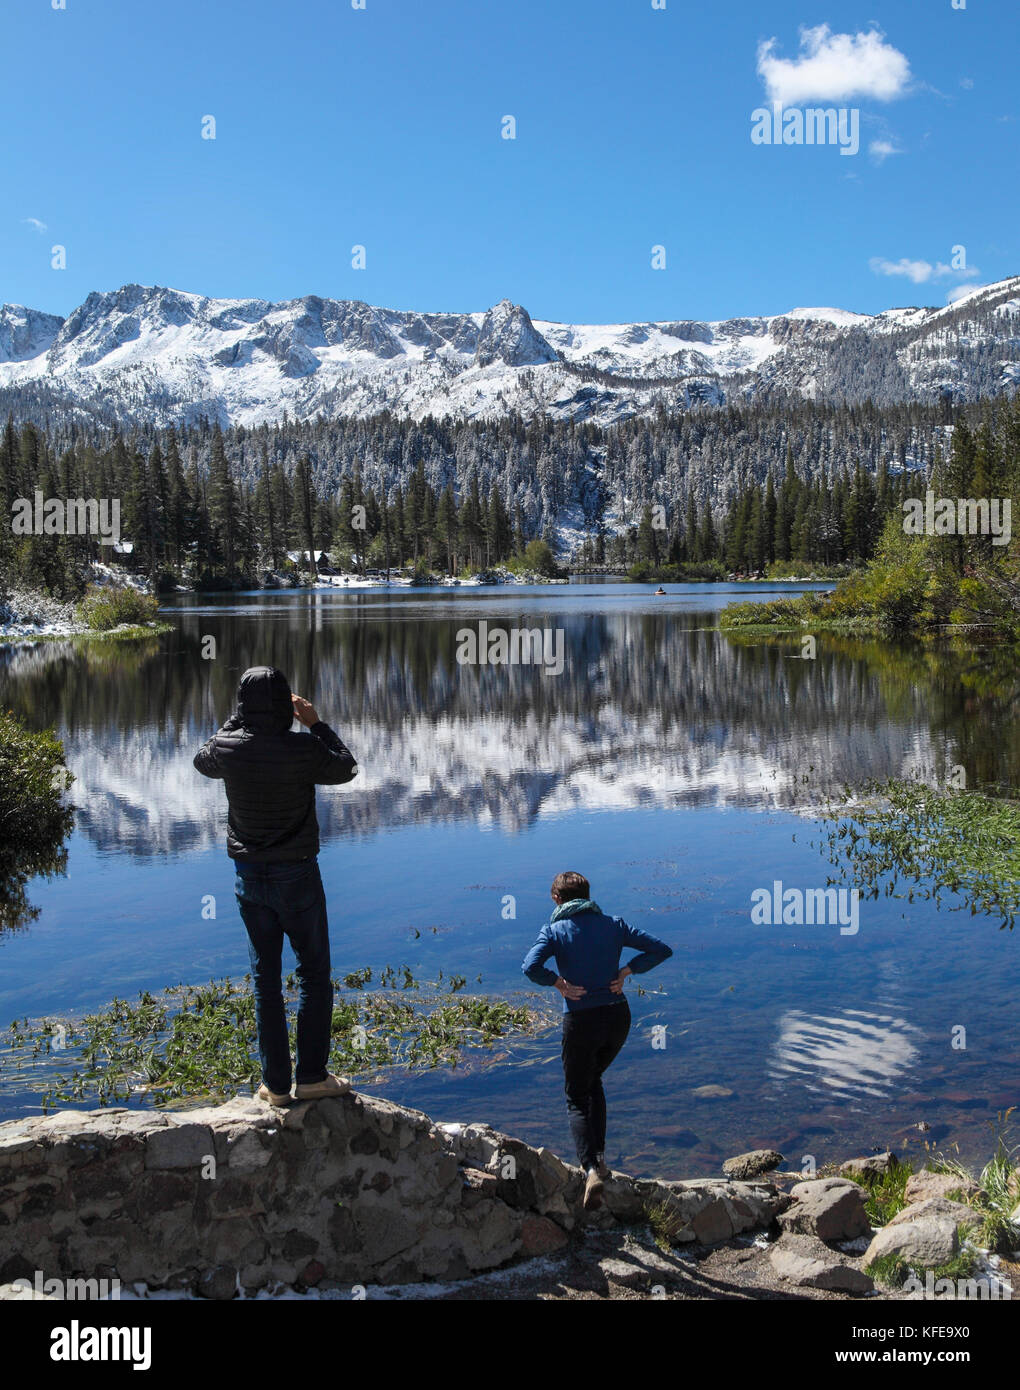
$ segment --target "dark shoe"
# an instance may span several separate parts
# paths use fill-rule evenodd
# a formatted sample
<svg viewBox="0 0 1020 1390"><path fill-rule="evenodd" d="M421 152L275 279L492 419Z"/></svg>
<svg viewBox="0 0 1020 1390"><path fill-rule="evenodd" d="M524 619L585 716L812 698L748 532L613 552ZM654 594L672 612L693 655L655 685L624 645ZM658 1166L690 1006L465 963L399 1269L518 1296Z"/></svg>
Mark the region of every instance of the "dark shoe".
<svg viewBox="0 0 1020 1390"><path fill-rule="evenodd" d="M609 1167L606 1163L603 1155L599 1154L596 1158L596 1170L599 1177L605 1181L611 1179L611 1171Z"/></svg>
<svg viewBox="0 0 1020 1390"><path fill-rule="evenodd" d="M590 1210L602 1207L603 1187L603 1181L595 1167L588 1170L583 1199L583 1207Z"/></svg>

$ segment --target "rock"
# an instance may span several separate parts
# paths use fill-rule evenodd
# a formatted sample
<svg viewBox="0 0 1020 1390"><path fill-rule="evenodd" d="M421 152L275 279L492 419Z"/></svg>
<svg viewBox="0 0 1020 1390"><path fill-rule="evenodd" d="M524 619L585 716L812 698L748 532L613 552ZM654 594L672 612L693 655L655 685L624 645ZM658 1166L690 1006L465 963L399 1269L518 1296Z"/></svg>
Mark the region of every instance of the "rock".
<svg viewBox="0 0 1020 1390"><path fill-rule="evenodd" d="M769 1262L779 1277L798 1286L861 1294L871 1292L875 1286L873 1280L845 1256L833 1251L815 1236L804 1234L785 1234L769 1251Z"/></svg>
<svg viewBox="0 0 1020 1390"><path fill-rule="evenodd" d="M950 1199L950 1193L959 1192L966 1196L972 1196L980 1190L978 1184L971 1178L945 1173L940 1173L923 1170L914 1174L908 1179L905 1190L905 1198L908 1204L915 1204L933 1197Z"/></svg>
<svg viewBox="0 0 1020 1390"><path fill-rule="evenodd" d="M754 1150L725 1160L722 1165L722 1170L727 1177L739 1179L754 1178L775 1168L784 1161L784 1156L775 1150Z"/></svg>
<svg viewBox="0 0 1020 1390"><path fill-rule="evenodd" d="M0 1165L13 1167L19 1165L8 1161L16 1156L29 1152L38 1147L38 1141L35 1137L18 1132L18 1128L12 1124L7 1133L0 1136Z"/></svg>
<svg viewBox="0 0 1020 1390"><path fill-rule="evenodd" d="M604 1205L619 1223L626 1225L640 1223L645 1215L645 1201L630 1181L615 1181L611 1180L604 1185L603 1199Z"/></svg>
<svg viewBox="0 0 1020 1390"><path fill-rule="evenodd" d="M242 1172L251 1172L268 1164L272 1155L270 1146L261 1141L258 1131L245 1130L237 1138L228 1144L228 1159L231 1169Z"/></svg>
<svg viewBox="0 0 1020 1390"><path fill-rule="evenodd" d="M569 1237L555 1222L544 1216L529 1216L524 1219L521 1228L522 1253L531 1256L543 1255L561 1249L568 1243Z"/></svg>
<svg viewBox="0 0 1020 1390"><path fill-rule="evenodd" d="M228 1265L219 1265L204 1272L198 1280L197 1291L204 1298L217 1301L228 1301L234 1298L238 1291L237 1287L238 1273L235 1267Z"/></svg>
<svg viewBox="0 0 1020 1390"><path fill-rule="evenodd" d="M864 1266L885 1255L898 1255L908 1264L922 1268L936 1267L949 1261L959 1250L957 1227L978 1224L981 1219L970 1207L938 1197L933 1197L904 1208L874 1236L864 1256Z"/></svg>
<svg viewBox="0 0 1020 1390"><path fill-rule="evenodd" d="M878 1154L850 1159L839 1166L838 1172L841 1176L850 1177L882 1176L898 1163L896 1155L889 1151Z"/></svg>
<svg viewBox="0 0 1020 1390"><path fill-rule="evenodd" d="M322 1263L317 1260L311 1260L305 1267L300 1276L300 1283L306 1287L315 1287L325 1276L326 1270Z"/></svg>
<svg viewBox="0 0 1020 1390"><path fill-rule="evenodd" d="M709 1084L692 1089L691 1094L699 1098L725 1098L733 1095L732 1089L716 1084Z"/></svg>
<svg viewBox="0 0 1020 1390"><path fill-rule="evenodd" d="M871 1232L871 1224L865 1208L866 1195L859 1185L846 1178L831 1177L799 1182L790 1189L792 1205L776 1219L785 1231L815 1236L822 1241L851 1240Z"/></svg>
<svg viewBox="0 0 1020 1390"><path fill-rule="evenodd" d="M463 1193L461 1200L468 1205L472 1205L474 1200L494 1198L499 1197L500 1180L497 1174L466 1166L460 1171Z"/></svg>
<svg viewBox="0 0 1020 1390"><path fill-rule="evenodd" d="M183 1122L154 1132L147 1136L145 1147L145 1165L147 1169L175 1169L197 1167L211 1156L215 1158L215 1146L211 1130L206 1126Z"/></svg>

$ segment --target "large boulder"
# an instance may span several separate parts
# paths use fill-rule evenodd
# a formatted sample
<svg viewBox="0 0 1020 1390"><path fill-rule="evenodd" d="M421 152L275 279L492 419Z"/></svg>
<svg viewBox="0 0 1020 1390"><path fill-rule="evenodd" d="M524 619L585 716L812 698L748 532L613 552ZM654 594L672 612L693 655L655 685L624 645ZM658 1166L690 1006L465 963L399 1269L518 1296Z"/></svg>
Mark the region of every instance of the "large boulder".
<svg viewBox="0 0 1020 1390"><path fill-rule="evenodd" d="M864 1294L873 1291L873 1280L845 1256L833 1251L815 1236L806 1234L785 1234L769 1251L769 1263L780 1278L797 1286Z"/></svg>
<svg viewBox="0 0 1020 1390"><path fill-rule="evenodd" d="M934 1197L903 1208L889 1223L875 1234L864 1256L865 1268L881 1256L896 1255L912 1266L927 1269L945 1264L958 1252L960 1245L958 1228L979 1224L981 1218L974 1210L962 1204L939 1197Z"/></svg>
<svg viewBox="0 0 1020 1390"><path fill-rule="evenodd" d="M844 1178L830 1177L799 1182L790 1189L792 1205L777 1218L782 1230L814 1236L823 1241L851 1240L870 1233L871 1223L865 1207L866 1195L858 1184Z"/></svg>
<svg viewBox="0 0 1020 1390"><path fill-rule="evenodd" d="M727 1177L742 1180L752 1179L774 1169L784 1161L784 1156L776 1150L754 1150L725 1160L722 1165L722 1170Z"/></svg>

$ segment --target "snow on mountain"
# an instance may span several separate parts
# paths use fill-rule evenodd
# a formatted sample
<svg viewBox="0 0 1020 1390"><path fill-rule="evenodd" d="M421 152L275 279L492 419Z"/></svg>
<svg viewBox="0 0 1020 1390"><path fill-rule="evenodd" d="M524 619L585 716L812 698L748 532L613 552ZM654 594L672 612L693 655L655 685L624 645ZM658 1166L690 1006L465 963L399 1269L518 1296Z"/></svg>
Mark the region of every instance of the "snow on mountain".
<svg viewBox="0 0 1020 1390"><path fill-rule="evenodd" d="M50 315L15 304L0 305L0 363L15 363L33 359L46 352L54 340L64 321L57 316Z"/></svg>
<svg viewBox="0 0 1020 1390"><path fill-rule="evenodd" d="M498 416L509 411L606 422L639 414L777 393L829 399L935 399L946 394L965 399L1010 388L1020 373L1020 277L975 289L947 308L894 308L874 316L831 308L796 308L783 315L724 320L578 325L531 319L526 309L505 299L484 313L415 313L311 296L275 303L259 299L214 299L174 289L133 285L88 296L65 320L14 304L0 307L0 388L47 389L47 402L158 424L207 416L223 423L252 425L282 417L367 416L385 409L404 416Z"/></svg>

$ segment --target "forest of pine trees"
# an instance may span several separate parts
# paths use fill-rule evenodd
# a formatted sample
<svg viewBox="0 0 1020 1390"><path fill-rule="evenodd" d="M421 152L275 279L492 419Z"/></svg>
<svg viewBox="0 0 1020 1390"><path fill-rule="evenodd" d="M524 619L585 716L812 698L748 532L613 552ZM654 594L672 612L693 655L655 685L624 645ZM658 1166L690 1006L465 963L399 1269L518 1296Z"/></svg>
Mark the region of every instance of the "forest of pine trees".
<svg viewBox="0 0 1020 1390"><path fill-rule="evenodd" d="M700 574L762 574L772 565L856 566L870 559L885 516L937 479L949 496L1000 495L989 489L1015 486L1020 404L1000 400L983 406L787 407L782 412L733 408L626 422L609 428L549 421L414 422L385 415L369 421L322 421L223 431L219 425L82 436L65 424L53 429L9 417L0 435L0 497L7 517L17 497L120 498L122 538L133 545L124 562L161 588L181 581L201 587L262 583L265 576L294 568L313 569L320 550L332 569L465 573L529 556L533 567L563 565ZM80 594L86 561L112 558L93 536L13 536L8 525L0 534L0 572L55 595Z"/></svg>

